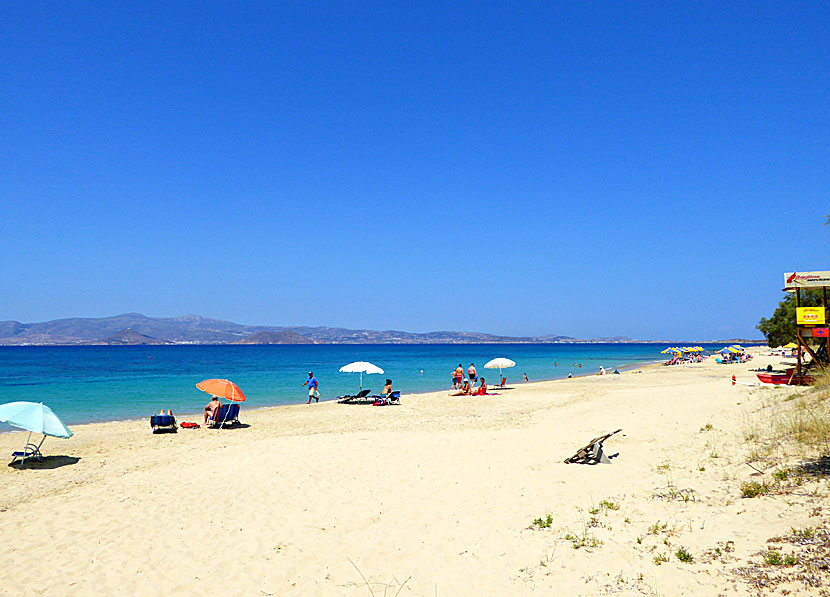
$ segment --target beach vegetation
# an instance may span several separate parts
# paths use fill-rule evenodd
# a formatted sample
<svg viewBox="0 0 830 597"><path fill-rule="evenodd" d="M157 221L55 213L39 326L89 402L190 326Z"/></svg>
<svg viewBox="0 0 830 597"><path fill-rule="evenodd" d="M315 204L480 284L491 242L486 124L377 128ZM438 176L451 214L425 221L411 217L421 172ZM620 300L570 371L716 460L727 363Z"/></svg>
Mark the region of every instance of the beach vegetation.
<svg viewBox="0 0 830 597"><path fill-rule="evenodd" d="M762 555L765 564L769 566L795 566L798 562L798 558L793 554L782 555L780 551L774 550L769 550Z"/></svg>
<svg viewBox="0 0 830 597"><path fill-rule="evenodd" d="M651 525L648 529L648 534L653 535L657 535L662 531L666 530L668 525L667 522L660 524L660 520Z"/></svg>
<svg viewBox="0 0 830 597"><path fill-rule="evenodd" d="M383 585L383 595L386 596L388 591L397 587L397 591L391 597L398 597L398 596L412 577L411 576L404 580L401 584L396 577L391 583L380 583L376 582L372 583L368 580L358 566L350 558L346 558L356 570L361 577L364 583L372 597L377 597L371 585Z"/></svg>
<svg viewBox="0 0 830 597"><path fill-rule="evenodd" d="M779 469L773 472L772 474L775 479L779 481L785 481L789 478L790 474L790 470L786 468L782 469Z"/></svg>
<svg viewBox="0 0 830 597"><path fill-rule="evenodd" d="M787 293L769 319L762 317L756 327L765 337L769 346L774 347L782 346L796 340L796 314L795 295ZM820 306L821 295L817 290L805 289L801 291L800 307Z"/></svg>
<svg viewBox="0 0 830 597"><path fill-rule="evenodd" d="M605 499L599 502L600 507L606 510L615 510L613 511L619 510L620 506L614 502L609 500Z"/></svg>
<svg viewBox="0 0 830 597"><path fill-rule="evenodd" d="M597 538L592 534L588 533L586 528L580 536L575 535L571 533L567 533L564 538L566 540L571 542L574 549L579 549L583 547L594 548L601 546L603 542Z"/></svg>
<svg viewBox="0 0 830 597"><path fill-rule="evenodd" d="M815 536L815 529L808 527L802 528L804 529L791 528L791 532L794 538L798 540L803 540L808 541Z"/></svg>
<svg viewBox="0 0 830 597"><path fill-rule="evenodd" d="M669 557L665 554L658 554L654 556L653 560L656 565L662 565L660 564L665 563L669 562Z"/></svg>
<svg viewBox="0 0 830 597"><path fill-rule="evenodd" d="M678 559L682 562L687 563L691 563L694 559L691 553L687 551L684 547L680 546L676 551L675 554Z"/></svg>
<svg viewBox="0 0 830 597"><path fill-rule="evenodd" d="M761 483L754 481L748 481L741 483L740 489L742 497L747 498L753 498L762 495L764 495L772 491L773 487L772 485L765 481Z"/></svg>
<svg viewBox="0 0 830 597"><path fill-rule="evenodd" d="M830 456L830 368L815 375L816 382L811 391L799 395L795 400L792 408L781 417L779 429L780 433L791 440L803 451L822 456Z"/></svg>
<svg viewBox="0 0 830 597"><path fill-rule="evenodd" d="M552 526L553 519L552 514L548 513L545 517L539 517L534 520L530 528L544 529Z"/></svg>
<svg viewBox="0 0 830 597"><path fill-rule="evenodd" d="M710 431L714 429L713 425L710 423L706 423L705 425L700 428L700 432L705 432Z"/></svg>

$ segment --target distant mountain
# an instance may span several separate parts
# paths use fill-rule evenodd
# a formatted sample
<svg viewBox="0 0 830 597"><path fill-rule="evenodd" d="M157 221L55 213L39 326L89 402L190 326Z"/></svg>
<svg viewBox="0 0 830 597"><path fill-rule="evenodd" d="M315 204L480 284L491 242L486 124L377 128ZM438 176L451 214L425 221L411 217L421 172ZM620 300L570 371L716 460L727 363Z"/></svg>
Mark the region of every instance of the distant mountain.
<svg viewBox="0 0 830 597"><path fill-rule="evenodd" d="M233 344L258 344L262 345L281 344L314 344L314 341L291 330L275 332L260 332L244 338L234 341Z"/></svg>
<svg viewBox="0 0 830 597"><path fill-rule="evenodd" d="M23 323L16 321L0 322L0 345L140 344L306 344L310 343L331 344L427 344L450 343L561 343L632 342L630 338L621 336L583 340L567 336L554 335L513 337L474 332L444 331L417 333L394 330L355 330L343 328L295 326L291 327L269 326L250 326L192 315L169 318L155 318L136 313L128 313L106 318L75 318L36 323Z"/></svg>
<svg viewBox="0 0 830 597"><path fill-rule="evenodd" d="M131 328L127 328L100 341L95 341L91 344L118 345L155 345L170 344L170 342L165 340L160 340L137 332Z"/></svg>

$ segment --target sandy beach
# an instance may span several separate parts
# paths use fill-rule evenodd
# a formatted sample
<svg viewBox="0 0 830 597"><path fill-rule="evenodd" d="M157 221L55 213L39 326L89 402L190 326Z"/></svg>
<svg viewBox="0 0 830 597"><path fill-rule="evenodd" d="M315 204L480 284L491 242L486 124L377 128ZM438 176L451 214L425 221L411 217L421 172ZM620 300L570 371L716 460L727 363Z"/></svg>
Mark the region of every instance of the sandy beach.
<svg viewBox="0 0 830 597"><path fill-rule="evenodd" d="M762 348L751 363L723 367L711 361L671 367L651 366L620 374L516 385L496 396L452 398L445 392L402 397L402 405L383 408L325 403L242 411L240 429L181 429L175 434L151 434L148 420L74 426L71 440L46 439L43 465L0 468L1 595L169 594L294 595L556 595L639 594L686 595L825 594L828 572L813 572L814 584L797 579L759 589L756 571L771 538L785 536L793 529L826 529L830 515L826 477L805 475L795 484L779 481L780 490L752 498L742 497L742 482L777 482L774 474L809 457L765 442L778 410L796 403L800 388L731 385L731 375L748 384L757 381L751 369L781 362ZM562 463L592 437L621 428L605 445L613 463L593 466ZM9 454L24 443L26 433L0 435L0 453ZM797 545L783 542L779 553L795 553ZM680 561L684 550L693 561Z"/></svg>

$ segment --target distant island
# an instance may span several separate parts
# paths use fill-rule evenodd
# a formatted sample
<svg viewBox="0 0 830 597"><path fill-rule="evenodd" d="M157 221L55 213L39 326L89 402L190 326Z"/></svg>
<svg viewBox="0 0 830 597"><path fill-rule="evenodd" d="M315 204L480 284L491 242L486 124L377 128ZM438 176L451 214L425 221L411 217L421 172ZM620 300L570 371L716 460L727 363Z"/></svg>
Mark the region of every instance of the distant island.
<svg viewBox="0 0 830 597"><path fill-rule="evenodd" d="M623 336L583 339L559 335L519 337L504 336L475 332L444 331L417 333L392 330L380 331L325 327L304 327L250 326L192 315L169 318L153 318L135 312L104 318L69 318L37 323L23 323L16 321L0 321L0 345L10 346L37 345L135 345L192 344L454 344L503 343L666 343L666 340L642 341ZM742 343L757 343L763 341L742 339Z"/></svg>

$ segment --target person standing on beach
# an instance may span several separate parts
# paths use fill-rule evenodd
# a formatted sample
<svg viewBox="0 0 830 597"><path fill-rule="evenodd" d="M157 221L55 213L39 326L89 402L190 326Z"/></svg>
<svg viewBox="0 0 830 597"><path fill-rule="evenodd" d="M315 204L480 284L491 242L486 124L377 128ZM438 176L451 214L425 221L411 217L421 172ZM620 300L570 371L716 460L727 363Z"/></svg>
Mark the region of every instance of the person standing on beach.
<svg viewBox="0 0 830 597"><path fill-rule="evenodd" d="M457 388L458 387L462 387L463 383L464 374L462 365L459 362L459 364L455 371Z"/></svg>
<svg viewBox="0 0 830 597"><path fill-rule="evenodd" d="M312 372L308 373L309 378L304 382L303 386L308 386L309 390L309 397L307 405L311 403L312 398L314 398L316 402L319 402L319 392L317 391L318 383Z"/></svg>
<svg viewBox="0 0 830 597"><path fill-rule="evenodd" d="M477 378L477 371L473 362L470 366L468 369L468 376L471 385L475 385Z"/></svg>

